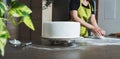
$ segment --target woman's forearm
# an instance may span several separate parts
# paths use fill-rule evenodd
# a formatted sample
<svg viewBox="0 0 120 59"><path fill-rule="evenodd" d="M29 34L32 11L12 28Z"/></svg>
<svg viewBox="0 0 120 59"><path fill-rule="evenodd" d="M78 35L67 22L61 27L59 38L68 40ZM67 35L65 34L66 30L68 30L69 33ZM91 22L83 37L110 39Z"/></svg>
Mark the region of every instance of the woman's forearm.
<svg viewBox="0 0 120 59"><path fill-rule="evenodd" d="M78 17L77 12L78 11L74 10L70 12L70 13L72 20L79 22L82 26L84 26L89 29L93 29L94 27L94 26L86 22L80 18Z"/></svg>
<svg viewBox="0 0 120 59"><path fill-rule="evenodd" d="M92 14L91 17L91 24L96 27L98 27L98 25L94 14Z"/></svg>

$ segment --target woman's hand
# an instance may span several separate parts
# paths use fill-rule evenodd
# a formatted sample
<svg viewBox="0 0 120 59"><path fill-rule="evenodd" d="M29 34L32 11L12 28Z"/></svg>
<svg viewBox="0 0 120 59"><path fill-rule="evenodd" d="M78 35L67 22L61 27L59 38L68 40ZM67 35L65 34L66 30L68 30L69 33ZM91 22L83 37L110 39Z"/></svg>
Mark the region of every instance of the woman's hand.
<svg viewBox="0 0 120 59"><path fill-rule="evenodd" d="M99 27L95 27L91 29L95 36L104 36L105 35L105 31L101 28Z"/></svg>

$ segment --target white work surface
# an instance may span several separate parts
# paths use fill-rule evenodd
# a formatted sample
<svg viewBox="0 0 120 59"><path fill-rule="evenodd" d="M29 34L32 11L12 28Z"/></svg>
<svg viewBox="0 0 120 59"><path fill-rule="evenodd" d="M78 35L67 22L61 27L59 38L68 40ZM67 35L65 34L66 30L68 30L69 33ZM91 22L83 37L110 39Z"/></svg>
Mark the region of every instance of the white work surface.
<svg viewBox="0 0 120 59"><path fill-rule="evenodd" d="M78 43L83 43L89 45L120 45L120 39L118 38L114 38L106 37L102 39L92 38L80 38L76 40L74 40Z"/></svg>

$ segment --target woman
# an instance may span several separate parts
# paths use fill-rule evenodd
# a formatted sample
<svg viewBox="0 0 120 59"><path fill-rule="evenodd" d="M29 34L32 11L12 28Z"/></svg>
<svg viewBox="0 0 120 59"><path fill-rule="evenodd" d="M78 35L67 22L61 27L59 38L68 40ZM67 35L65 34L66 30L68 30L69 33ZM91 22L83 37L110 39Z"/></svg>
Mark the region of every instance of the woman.
<svg viewBox="0 0 120 59"><path fill-rule="evenodd" d="M105 31L97 25L96 18L95 20L94 8L94 4L93 0L70 0L70 15L72 20L80 23L81 25L80 32L80 36L87 37L88 37L88 29L89 29L97 36L104 36L105 35Z"/></svg>

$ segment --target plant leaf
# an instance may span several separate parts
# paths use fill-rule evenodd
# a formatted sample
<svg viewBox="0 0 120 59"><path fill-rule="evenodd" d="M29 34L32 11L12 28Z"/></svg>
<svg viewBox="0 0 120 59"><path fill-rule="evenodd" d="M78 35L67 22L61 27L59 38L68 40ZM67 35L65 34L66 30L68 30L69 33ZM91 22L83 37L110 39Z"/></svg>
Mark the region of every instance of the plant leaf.
<svg viewBox="0 0 120 59"><path fill-rule="evenodd" d="M15 17L19 17L23 16L28 15L33 12L31 10L31 9L27 7L28 6L24 4L16 1L12 1L10 7L10 11L9 9L8 14Z"/></svg>
<svg viewBox="0 0 120 59"><path fill-rule="evenodd" d="M0 21L0 37L5 38L9 38L10 36L10 35L3 21L1 19Z"/></svg>
<svg viewBox="0 0 120 59"><path fill-rule="evenodd" d="M0 17L3 17L4 14L7 9L7 7L4 2L0 2Z"/></svg>
<svg viewBox="0 0 120 59"><path fill-rule="evenodd" d="M4 49L8 38L10 38L10 35L2 19L0 19L0 51L2 56L4 56Z"/></svg>
<svg viewBox="0 0 120 59"><path fill-rule="evenodd" d="M4 50L7 40L8 39L0 38L0 51L2 56L4 56L5 51Z"/></svg>
<svg viewBox="0 0 120 59"><path fill-rule="evenodd" d="M31 19L29 16L25 16L20 20L24 20L23 21L27 27L28 27L34 31L35 29Z"/></svg>

